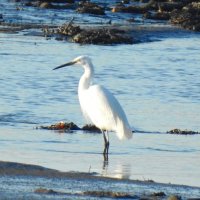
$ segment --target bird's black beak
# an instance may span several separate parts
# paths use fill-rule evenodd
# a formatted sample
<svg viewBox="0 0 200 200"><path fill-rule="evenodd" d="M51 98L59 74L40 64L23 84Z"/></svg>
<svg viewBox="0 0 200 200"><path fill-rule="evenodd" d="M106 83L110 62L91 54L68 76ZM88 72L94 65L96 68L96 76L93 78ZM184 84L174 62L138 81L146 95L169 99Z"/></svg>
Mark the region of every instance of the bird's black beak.
<svg viewBox="0 0 200 200"><path fill-rule="evenodd" d="M57 67L52 70L54 70L68 66L72 65L76 63L76 61L72 61L67 63L66 63Z"/></svg>

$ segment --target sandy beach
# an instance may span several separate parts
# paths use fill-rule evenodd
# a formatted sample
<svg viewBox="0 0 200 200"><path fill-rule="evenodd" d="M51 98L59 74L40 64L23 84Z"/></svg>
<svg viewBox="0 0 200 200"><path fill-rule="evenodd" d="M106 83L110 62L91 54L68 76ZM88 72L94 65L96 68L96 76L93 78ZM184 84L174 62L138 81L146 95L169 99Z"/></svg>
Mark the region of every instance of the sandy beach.
<svg viewBox="0 0 200 200"><path fill-rule="evenodd" d="M142 181L123 179L118 179L102 177L95 173L66 172L62 172L34 165L30 165L11 162L6 162L0 161L0 199L72 199L96 199L103 197L106 199L111 199L115 198L120 199L170 199L168 200L185 199L195 200L199 199L200 188L180 185L166 184L162 184L151 181Z"/></svg>

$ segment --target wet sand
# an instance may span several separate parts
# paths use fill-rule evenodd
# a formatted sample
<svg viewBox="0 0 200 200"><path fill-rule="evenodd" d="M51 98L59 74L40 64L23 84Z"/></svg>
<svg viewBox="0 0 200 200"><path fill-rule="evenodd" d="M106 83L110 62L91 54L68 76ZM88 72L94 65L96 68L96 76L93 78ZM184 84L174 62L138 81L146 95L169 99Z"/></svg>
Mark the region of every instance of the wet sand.
<svg viewBox="0 0 200 200"><path fill-rule="evenodd" d="M115 198L120 199L171 199L200 199L200 188L180 185L156 183L150 180L148 181L141 181L125 179L119 179L103 177L95 173L65 172L61 172L56 170L50 169L35 165L22 164L13 162L8 162L0 161L0 199L76 199L96 199L103 197L107 199L111 199Z"/></svg>

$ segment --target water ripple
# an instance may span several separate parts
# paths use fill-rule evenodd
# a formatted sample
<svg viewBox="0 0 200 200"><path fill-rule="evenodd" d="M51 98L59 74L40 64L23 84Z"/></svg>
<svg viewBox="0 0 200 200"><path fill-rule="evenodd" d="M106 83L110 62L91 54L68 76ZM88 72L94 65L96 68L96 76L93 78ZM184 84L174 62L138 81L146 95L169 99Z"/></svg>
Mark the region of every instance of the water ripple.
<svg viewBox="0 0 200 200"><path fill-rule="evenodd" d="M200 151L200 150L194 149L180 149L182 150L178 149L166 149L154 148L148 147L150 148L146 148L146 150L162 152L174 152L185 153L189 153L196 152Z"/></svg>

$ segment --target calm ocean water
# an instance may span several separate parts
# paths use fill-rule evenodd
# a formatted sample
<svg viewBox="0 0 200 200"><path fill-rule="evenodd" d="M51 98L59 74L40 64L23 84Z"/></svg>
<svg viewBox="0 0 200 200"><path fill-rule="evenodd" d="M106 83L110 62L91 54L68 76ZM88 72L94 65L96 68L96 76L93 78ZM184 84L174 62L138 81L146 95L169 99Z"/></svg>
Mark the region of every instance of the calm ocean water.
<svg viewBox="0 0 200 200"><path fill-rule="evenodd" d="M156 42L132 45L108 46L97 46L89 45L83 46L53 40L45 40L45 38L34 36L24 36L25 32L17 34L0 34L0 65L1 69L0 84L0 160L11 161L36 164L65 171L74 171L95 172L107 176L145 180L151 179L158 182L173 183L200 186L199 158L200 150L200 135L186 136L169 135L162 133L174 128L188 129L200 132L200 64L200 35L191 33L178 38L172 37ZM70 60L81 54L87 54L92 58L95 68L95 83L103 84L118 98L126 113L132 127L140 131L135 133L133 139L129 141L118 141L115 134L111 133L111 142L109 162L105 164L101 153L103 149L103 139L101 134L86 134L81 131L67 134L43 130L36 130L35 127L60 121L72 121L81 126L85 124L79 106L77 94L77 87L80 76L83 72L81 68L66 68L62 70L52 71L53 68Z"/></svg>

